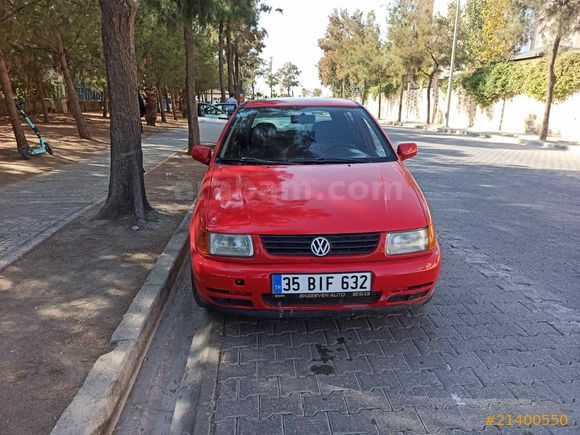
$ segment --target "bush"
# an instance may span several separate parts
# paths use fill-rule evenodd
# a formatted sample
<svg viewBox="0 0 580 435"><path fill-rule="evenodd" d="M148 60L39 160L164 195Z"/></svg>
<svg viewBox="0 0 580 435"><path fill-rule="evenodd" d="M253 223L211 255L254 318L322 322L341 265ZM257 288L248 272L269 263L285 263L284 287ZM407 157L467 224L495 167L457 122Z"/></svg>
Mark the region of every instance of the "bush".
<svg viewBox="0 0 580 435"><path fill-rule="evenodd" d="M528 95L542 101L546 96L549 67L547 58L526 63L516 62L499 62L477 69L473 73L462 75L459 81L466 93L474 99L478 105L485 107L499 100L521 94ZM575 93L580 91L580 53L566 53L558 56L555 67L557 79L554 90L554 100L562 100Z"/></svg>

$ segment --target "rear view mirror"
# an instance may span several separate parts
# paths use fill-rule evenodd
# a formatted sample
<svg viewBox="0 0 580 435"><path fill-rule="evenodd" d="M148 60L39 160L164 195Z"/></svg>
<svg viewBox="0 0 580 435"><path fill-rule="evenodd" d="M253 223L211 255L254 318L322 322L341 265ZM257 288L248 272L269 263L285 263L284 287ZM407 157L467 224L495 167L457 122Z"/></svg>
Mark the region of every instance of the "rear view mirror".
<svg viewBox="0 0 580 435"><path fill-rule="evenodd" d="M209 165L210 161L211 161L212 149L211 147L200 145L196 146L194 146L192 150L192 157L196 160L204 164Z"/></svg>
<svg viewBox="0 0 580 435"><path fill-rule="evenodd" d="M399 155L400 160L405 160L413 157L417 155L418 149L417 145L418 144L409 142L410 143L402 143L398 145L397 152L398 157Z"/></svg>

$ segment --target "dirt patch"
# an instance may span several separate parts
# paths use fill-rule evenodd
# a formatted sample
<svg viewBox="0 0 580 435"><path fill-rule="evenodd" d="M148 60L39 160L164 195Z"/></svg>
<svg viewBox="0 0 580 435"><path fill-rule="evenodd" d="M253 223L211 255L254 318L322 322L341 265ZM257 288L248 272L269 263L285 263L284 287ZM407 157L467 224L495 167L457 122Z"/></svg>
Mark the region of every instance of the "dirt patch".
<svg viewBox="0 0 580 435"><path fill-rule="evenodd" d="M183 151L145 175L149 200L159 213L155 220L138 231L131 230L131 221L109 222L92 220L99 207L91 209L0 273L0 412L0 434L48 434L59 416L70 402L98 357L111 349L109 339L156 260L192 202L193 192L206 167L196 163Z"/></svg>
<svg viewBox="0 0 580 435"><path fill-rule="evenodd" d="M44 154L27 161L20 158L16 151L16 145L11 126L6 117L0 117L0 187L23 180L27 177L61 168L62 166L90 158L93 155L101 153L109 149L109 120L96 113L84 113L88 121L93 140L80 139L72 116L63 114L52 114L48 124L42 123L37 115L33 117L40 131L54 149L54 156ZM156 127L144 125L143 137L158 133L168 128L181 127L187 127L187 121L181 118L176 121L169 115L166 124L157 123ZM29 141L31 147L37 146L38 140L27 124L21 123Z"/></svg>

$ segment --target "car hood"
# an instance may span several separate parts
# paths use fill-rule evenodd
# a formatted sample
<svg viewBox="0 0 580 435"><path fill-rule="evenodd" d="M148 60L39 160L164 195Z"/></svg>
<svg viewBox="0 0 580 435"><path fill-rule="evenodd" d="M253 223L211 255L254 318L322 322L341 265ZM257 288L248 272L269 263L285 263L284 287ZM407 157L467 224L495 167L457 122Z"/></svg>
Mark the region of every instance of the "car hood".
<svg viewBox="0 0 580 435"><path fill-rule="evenodd" d="M253 234L321 234L395 231L422 227L426 226L426 206L418 187L407 169L399 161L378 163L270 166L260 165L245 166L231 165L214 165L212 172L207 205L207 226L209 231L217 232Z"/></svg>

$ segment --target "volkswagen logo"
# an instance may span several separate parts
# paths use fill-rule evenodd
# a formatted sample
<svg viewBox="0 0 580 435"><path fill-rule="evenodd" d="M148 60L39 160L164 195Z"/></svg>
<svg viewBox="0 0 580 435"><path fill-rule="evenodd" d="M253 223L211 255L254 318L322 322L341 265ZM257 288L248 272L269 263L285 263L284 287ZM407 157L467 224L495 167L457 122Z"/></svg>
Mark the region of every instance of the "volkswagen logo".
<svg viewBox="0 0 580 435"><path fill-rule="evenodd" d="M312 240L311 245L311 250L314 255L319 256L326 256L330 251L330 243L326 238L322 237L317 237Z"/></svg>

